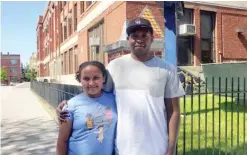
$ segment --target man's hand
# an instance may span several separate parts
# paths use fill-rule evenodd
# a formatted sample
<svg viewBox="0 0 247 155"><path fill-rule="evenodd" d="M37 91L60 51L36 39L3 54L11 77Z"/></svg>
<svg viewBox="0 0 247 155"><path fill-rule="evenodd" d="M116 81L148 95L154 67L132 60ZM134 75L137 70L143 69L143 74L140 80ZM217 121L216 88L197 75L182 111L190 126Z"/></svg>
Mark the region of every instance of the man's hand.
<svg viewBox="0 0 247 155"><path fill-rule="evenodd" d="M61 123L66 121L66 117L70 116L69 115L68 111L62 111L63 107L68 104L67 103L67 102L68 101L64 100L57 106L56 110L57 116L60 123Z"/></svg>

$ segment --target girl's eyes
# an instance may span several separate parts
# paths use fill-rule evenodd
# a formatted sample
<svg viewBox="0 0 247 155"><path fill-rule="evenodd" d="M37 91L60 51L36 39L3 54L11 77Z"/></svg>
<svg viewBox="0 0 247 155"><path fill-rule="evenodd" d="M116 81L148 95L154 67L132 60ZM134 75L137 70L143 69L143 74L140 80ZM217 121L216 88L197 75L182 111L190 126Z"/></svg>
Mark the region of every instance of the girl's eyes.
<svg viewBox="0 0 247 155"><path fill-rule="evenodd" d="M87 81L91 80L90 79L89 77L84 77L83 80ZM93 77L92 79L95 80L97 80L101 78L99 77Z"/></svg>
<svg viewBox="0 0 247 155"><path fill-rule="evenodd" d="M95 77L92 79L96 80L100 79L100 77Z"/></svg>

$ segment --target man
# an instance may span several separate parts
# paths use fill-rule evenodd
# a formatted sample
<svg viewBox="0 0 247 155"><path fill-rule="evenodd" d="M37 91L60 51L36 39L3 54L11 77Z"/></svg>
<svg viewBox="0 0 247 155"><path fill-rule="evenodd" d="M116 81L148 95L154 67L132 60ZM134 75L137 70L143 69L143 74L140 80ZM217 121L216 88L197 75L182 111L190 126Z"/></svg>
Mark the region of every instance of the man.
<svg viewBox="0 0 247 155"><path fill-rule="evenodd" d="M153 56L150 50L151 45L153 41L153 29L150 22L148 20L141 18L136 18L130 22L126 30L128 35L127 39L132 54L125 55L110 62L107 68L112 78L108 78L105 87L108 92L113 85L115 90L118 116L116 143L117 151L120 155L175 155L176 145L179 129L180 120L179 97L185 94L177 74L176 68L162 59ZM57 109L58 113L61 114L61 108L65 102L62 102Z"/></svg>

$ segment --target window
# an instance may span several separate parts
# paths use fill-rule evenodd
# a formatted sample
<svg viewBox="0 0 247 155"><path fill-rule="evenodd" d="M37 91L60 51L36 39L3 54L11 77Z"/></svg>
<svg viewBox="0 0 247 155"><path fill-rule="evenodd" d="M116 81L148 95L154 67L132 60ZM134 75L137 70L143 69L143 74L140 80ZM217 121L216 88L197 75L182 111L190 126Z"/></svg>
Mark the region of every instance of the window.
<svg viewBox="0 0 247 155"><path fill-rule="evenodd" d="M47 36L49 32L49 25L48 23L45 27L45 31L46 35Z"/></svg>
<svg viewBox="0 0 247 155"><path fill-rule="evenodd" d="M63 4L62 3L64 2L60 1L59 3L60 11L61 13L63 10Z"/></svg>
<svg viewBox="0 0 247 155"><path fill-rule="evenodd" d="M69 74L72 74L73 72L73 48L69 49Z"/></svg>
<svg viewBox="0 0 247 155"><path fill-rule="evenodd" d="M93 46L89 45L89 59L92 60L100 61L100 62L104 63L104 53L103 49L104 41L104 23L103 21L101 22L93 27L94 28L89 29L89 39L87 40L94 39L99 41L99 44L97 46Z"/></svg>
<svg viewBox="0 0 247 155"><path fill-rule="evenodd" d="M75 72L77 72L79 68L78 64L79 66L78 61L78 47L77 44L74 48L74 64Z"/></svg>
<svg viewBox="0 0 247 155"><path fill-rule="evenodd" d="M51 44L48 44L47 52L47 56L51 55L50 54L50 52Z"/></svg>
<svg viewBox="0 0 247 155"><path fill-rule="evenodd" d="M47 65L46 76L49 76L49 70L50 66L48 61Z"/></svg>
<svg viewBox="0 0 247 155"><path fill-rule="evenodd" d="M73 19L74 23L74 31L78 30L77 29L77 2L74 6L74 21Z"/></svg>
<svg viewBox="0 0 247 155"><path fill-rule="evenodd" d="M80 14L84 13L84 1L80 1Z"/></svg>
<svg viewBox="0 0 247 155"><path fill-rule="evenodd" d="M67 70L67 50L64 54L64 62L63 60L64 67L63 65L64 69L64 73L66 76Z"/></svg>
<svg viewBox="0 0 247 155"><path fill-rule="evenodd" d="M65 18L64 21L63 25L64 23L64 40L68 39L67 38L67 18Z"/></svg>
<svg viewBox="0 0 247 155"><path fill-rule="evenodd" d="M60 24L60 43L64 42L63 41L63 26L61 22Z"/></svg>
<svg viewBox="0 0 247 155"><path fill-rule="evenodd" d="M13 82L17 82L18 81L18 77L14 76L10 76L10 81Z"/></svg>
<svg viewBox="0 0 247 155"><path fill-rule="evenodd" d="M10 68L10 72L15 73L17 72L16 68Z"/></svg>
<svg viewBox="0 0 247 155"><path fill-rule="evenodd" d="M69 33L69 37L72 33L72 11L69 12L68 21L68 25Z"/></svg>
<svg viewBox="0 0 247 155"><path fill-rule="evenodd" d="M194 38L191 36L178 36L177 42L178 40L178 46L177 59L178 65L186 66L188 65L192 65L193 63L193 49L194 51L193 45L194 41L193 43ZM180 25L187 24L192 24L193 22L193 10L189 9L184 9L184 16L181 17L178 22L178 29Z"/></svg>
<svg viewBox="0 0 247 155"><path fill-rule="evenodd" d="M64 70L65 68L64 72L65 74L69 74L69 53L67 50L64 54Z"/></svg>
<svg viewBox="0 0 247 155"><path fill-rule="evenodd" d="M45 57L48 55L48 51L46 46L45 51Z"/></svg>
<svg viewBox="0 0 247 155"><path fill-rule="evenodd" d="M64 54L61 54L61 65L62 69L61 69L63 76L64 74Z"/></svg>
<svg viewBox="0 0 247 155"><path fill-rule="evenodd" d="M91 5L93 1L88 1L86 2L87 4L87 8Z"/></svg>
<svg viewBox="0 0 247 155"><path fill-rule="evenodd" d="M201 38L200 42L201 52L201 59L202 63L212 63L215 61L214 58L214 36L215 18L215 13L213 12L201 11L200 16L200 34Z"/></svg>
<svg viewBox="0 0 247 155"><path fill-rule="evenodd" d="M11 65L16 65L17 64L17 60L15 59L11 59L10 61Z"/></svg>
<svg viewBox="0 0 247 155"><path fill-rule="evenodd" d="M66 74L69 74L69 62L70 64L69 59L69 50L66 54Z"/></svg>

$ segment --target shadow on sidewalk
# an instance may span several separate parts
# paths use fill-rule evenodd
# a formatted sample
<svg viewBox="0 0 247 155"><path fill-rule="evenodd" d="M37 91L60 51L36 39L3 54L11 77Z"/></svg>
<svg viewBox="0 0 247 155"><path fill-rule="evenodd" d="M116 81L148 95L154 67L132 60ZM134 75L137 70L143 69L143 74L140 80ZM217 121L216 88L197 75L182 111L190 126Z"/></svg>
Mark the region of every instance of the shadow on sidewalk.
<svg viewBox="0 0 247 155"><path fill-rule="evenodd" d="M7 119L3 119L2 122L1 129L2 127L1 134L2 134L1 139L1 145L2 155L18 154L33 155L42 155L46 154L47 155L51 155L55 154L56 147L56 143L58 132L58 127L54 120L44 120L41 118L33 118L35 119L31 119L20 121L18 121L12 122Z"/></svg>

